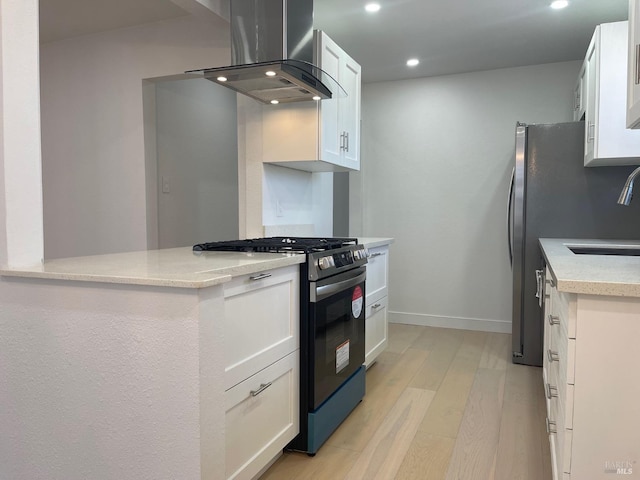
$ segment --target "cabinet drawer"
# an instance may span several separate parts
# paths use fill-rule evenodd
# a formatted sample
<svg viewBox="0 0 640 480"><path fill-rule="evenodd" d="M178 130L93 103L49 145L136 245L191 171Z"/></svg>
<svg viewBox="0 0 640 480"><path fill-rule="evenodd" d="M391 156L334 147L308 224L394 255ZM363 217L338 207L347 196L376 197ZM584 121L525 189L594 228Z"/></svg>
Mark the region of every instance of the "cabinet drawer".
<svg viewBox="0 0 640 480"><path fill-rule="evenodd" d="M263 368L299 348L299 267L295 265L290 267L235 278L224 286L225 330L225 391Z"/></svg>
<svg viewBox="0 0 640 480"><path fill-rule="evenodd" d="M299 431L299 350L292 353L254 375L225 393L226 415L225 419L226 431L226 479L252 479Z"/></svg>
<svg viewBox="0 0 640 480"><path fill-rule="evenodd" d="M373 302L384 296L387 296L388 280L388 246L382 246L369 249L369 254L367 266L366 291L366 297L367 303Z"/></svg>
<svg viewBox="0 0 640 480"><path fill-rule="evenodd" d="M388 297L385 296L366 306L365 319L365 365L367 368L386 347L388 334L387 307Z"/></svg>

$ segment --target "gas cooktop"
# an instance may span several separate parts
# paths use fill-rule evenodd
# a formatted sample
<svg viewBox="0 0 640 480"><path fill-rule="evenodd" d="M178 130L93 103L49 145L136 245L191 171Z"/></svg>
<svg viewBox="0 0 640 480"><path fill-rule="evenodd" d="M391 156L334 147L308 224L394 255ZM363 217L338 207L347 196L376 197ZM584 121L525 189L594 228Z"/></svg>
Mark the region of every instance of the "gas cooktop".
<svg viewBox="0 0 640 480"><path fill-rule="evenodd" d="M289 237L268 237L264 238L260 238L241 240L223 241L197 244L193 246L193 251L217 251L250 252L291 253L308 253L319 252L336 249L352 245L357 245L357 238Z"/></svg>

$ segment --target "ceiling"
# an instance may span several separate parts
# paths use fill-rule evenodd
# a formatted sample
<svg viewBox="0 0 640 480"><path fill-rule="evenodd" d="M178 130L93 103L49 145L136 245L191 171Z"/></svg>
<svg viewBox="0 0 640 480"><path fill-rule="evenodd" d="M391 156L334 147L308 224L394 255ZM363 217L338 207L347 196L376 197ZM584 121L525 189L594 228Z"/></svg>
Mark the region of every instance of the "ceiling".
<svg viewBox="0 0 640 480"><path fill-rule="evenodd" d="M627 19L628 0L570 0L570 6L562 10L552 10L547 0L378 0L382 8L375 15L364 12L365 0L314 0L314 26L324 31L362 65L364 82L385 81L582 59L596 24ZM176 5L177 0L40 0L41 18L41 42L46 42L189 14ZM410 56L421 60L417 67L409 68L404 64Z"/></svg>

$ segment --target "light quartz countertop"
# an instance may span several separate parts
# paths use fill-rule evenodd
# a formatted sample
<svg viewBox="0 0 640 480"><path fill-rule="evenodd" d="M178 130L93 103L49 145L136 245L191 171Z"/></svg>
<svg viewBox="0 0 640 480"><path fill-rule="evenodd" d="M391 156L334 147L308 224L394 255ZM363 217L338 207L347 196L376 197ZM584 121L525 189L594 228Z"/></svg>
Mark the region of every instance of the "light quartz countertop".
<svg viewBox="0 0 640 480"><path fill-rule="evenodd" d="M205 288L230 281L232 277L259 272L301 263L305 262L305 256L301 254L215 252L193 252L191 247L178 248L121 253L50 260L40 264L24 267L9 267L5 266L0 269L0 275L7 276L64 280L188 288Z"/></svg>
<svg viewBox="0 0 640 480"><path fill-rule="evenodd" d="M374 248L379 246L388 245L394 242L394 238L378 237L355 237L358 239L358 243L364 245L367 249Z"/></svg>
<svg viewBox="0 0 640 480"><path fill-rule="evenodd" d="M543 254L559 291L584 294L601 295L640 297L640 256L574 254L567 246L623 246L640 247L640 241L584 239L550 239L544 238L539 240Z"/></svg>

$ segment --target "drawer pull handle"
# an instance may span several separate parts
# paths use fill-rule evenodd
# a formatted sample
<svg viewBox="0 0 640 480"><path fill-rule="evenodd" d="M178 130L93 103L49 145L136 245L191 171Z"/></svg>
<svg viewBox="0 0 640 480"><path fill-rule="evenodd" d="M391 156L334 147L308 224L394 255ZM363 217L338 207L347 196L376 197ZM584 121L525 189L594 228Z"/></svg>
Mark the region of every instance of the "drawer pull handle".
<svg viewBox="0 0 640 480"><path fill-rule="evenodd" d="M255 390L250 391L251 396L256 397L270 386L273 384L270 382L269 382L265 384L261 384L259 388L258 389L254 391Z"/></svg>
<svg viewBox="0 0 640 480"><path fill-rule="evenodd" d="M547 283L552 287L555 287L555 283L553 279L547 279L546 282Z"/></svg>
<svg viewBox="0 0 640 480"><path fill-rule="evenodd" d="M549 400L550 399L555 397L556 399L558 396L558 390L556 386L553 386L548 383L545 384L546 396Z"/></svg>
<svg viewBox="0 0 640 480"><path fill-rule="evenodd" d="M549 362L559 361L559 355L557 351L553 351L549 349L548 352L548 358Z"/></svg>
<svg viewBox="0 0 640 480"><path fill-rule="evenodd" d="M377 309L381 307L381 304L379 303L375 303L377 304L372 305L372 309Z"/></svg>
<svg viewBox="0 0 640 480"><path fill-rule="evenodd" d="M548 321L550 325L559 325L560 323L560 321L559 316L558 316L550 314L548 316Z"/></svg>
<svg viewBox="0 0 640 480"><path fill-rule="evenodd" d="M383 255L383 253L379 252L375 252L377 253L371 253L369 256L369 258L373 258L376 257Z"/></svg>
<svg viewBox="0 0 640 480"><path fill-rule="evenodd" d="M270 273L263 273L258 275L252 276L250 278L251 281L255 281L260 280L271 277L273 275Z"/></svg>
<svg viewBox="0 0 640 480"><path fill-rule="evenodd" d="M549 420L548 416L546 419L546 430L548 434L555 434L557 433L556 428L556 422Z"/></svg>

